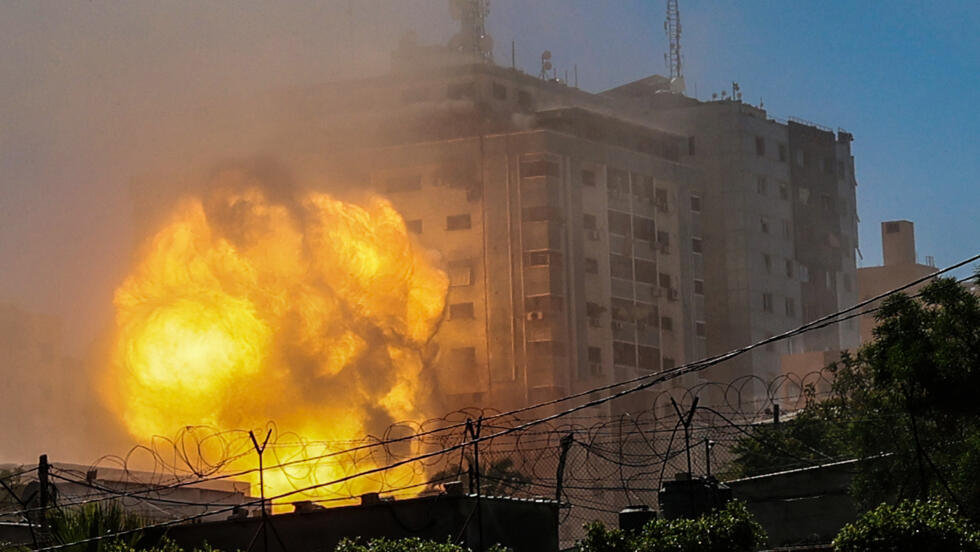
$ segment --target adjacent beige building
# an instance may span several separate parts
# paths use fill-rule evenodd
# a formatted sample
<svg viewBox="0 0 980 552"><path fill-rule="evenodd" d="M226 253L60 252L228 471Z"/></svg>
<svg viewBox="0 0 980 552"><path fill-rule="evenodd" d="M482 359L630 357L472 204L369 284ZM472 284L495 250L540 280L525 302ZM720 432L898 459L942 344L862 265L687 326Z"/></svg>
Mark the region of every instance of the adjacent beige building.
<svg viewBox="0 0 980 552"><path fill-rule="evenodd" d="M864 267L858 270L858 285L860 292L860 300L864 301L893 289L900 287L937 271L934 263L918 264L915 247L914 223L904 220L881 222L883 266ZM872 341L875 322L873 315L860 316L860 335L862 344ZM927 281L907 289L906 293L914 294L929 282ZM865 308L873 307L881 302L872 304Z"/></svg>

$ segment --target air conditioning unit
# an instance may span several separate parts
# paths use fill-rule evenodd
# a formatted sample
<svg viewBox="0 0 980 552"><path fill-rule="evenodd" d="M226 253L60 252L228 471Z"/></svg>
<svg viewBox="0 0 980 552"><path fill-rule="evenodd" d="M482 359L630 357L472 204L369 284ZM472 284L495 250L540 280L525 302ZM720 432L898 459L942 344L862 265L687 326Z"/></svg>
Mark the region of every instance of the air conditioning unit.
<svg viewBox="0 0 980 552"><path fill-rule="evenodd" d="M657 200L656 199L655 204L658 210L665 213L668 212L668 206L666 201L662 200Z"/></svg>
<svg viewBox="0 0 980 552"><path fill-rule="evenodd" d="M586 234L587 238L594 241L598 241L600 238L599 231L597 230L586 230Z"/></svg>
<svg viewBox="0 0 980 552"><path fill-rule="evenodd" d="M658 248L660 253L665 255L670 253L670 247L669 243L663 242L662 243L658 243Z"/></svg>
<svg viewBox="0 0 980 552"><path fill-rule="evenodd" d="M601 327L601 322L599 318L595 317L590 317L589 320L589 325L592 327L597 327L595 328Z"/></svg>
<svg viewBox="0 0 980 552"><path fill-rule="evenodd" d="M679 297L679 293L677 289L672 287L669 291L668 296L669 300L673 301L677 301Z"/></svg>
<svg viewBox="0 0 980 552"><path fill-rule="evenodd" d="M544 320L544 313L541 311L529 311L527 314L527 320L531 321L538 320Z"/></svg>
<svg viewBox="0 0 980 552"><path fill-rule="evenodd" d="M602 371L602 367L601 363L590 363L590 370L592 374L600 374Z"/></svg>
<svg viewBox="0 0 980 552"><path fill-rule="evenodd" d="M646 321L641 319L636 321L636 326L638 331L642 331L645 330L646 326Z"/></svg>
<svg viewBox="0 0 980 552"><path fill-rule="evenodd" d="M612 321L611 324L611 328L615 330L619 330L623 329L623 323L619 321Z"/></svg>

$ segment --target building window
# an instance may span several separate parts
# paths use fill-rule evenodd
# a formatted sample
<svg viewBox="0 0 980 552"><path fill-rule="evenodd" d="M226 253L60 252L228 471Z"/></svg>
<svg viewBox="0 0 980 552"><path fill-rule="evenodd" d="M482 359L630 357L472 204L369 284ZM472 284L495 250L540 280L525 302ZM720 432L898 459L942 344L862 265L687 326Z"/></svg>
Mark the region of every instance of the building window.
<svg viewBox="0 0 980 552"><path fill-rule="evenodd" d="M758 136L755 139L755 150L757 156L765 156L765 142L764 137Z"/></svg>
<svg viewBox="0 0 980 552"><path fill-rule="evenodd" d="M525 258L525 266L548 266L560 264L560 253L556 252L543 251L527 252Z"/></svg>
<svg viewBox="0 0 980 552"><path fill-rule="evenodd" d="M757 177L757 193L760 195L767 195L767 189L768 185L766 177L761 175Z"/></svg>
<svg viewBox="0 0 980 552"><path fill-rule="evenodd" d="M806 167L806 156L804 150L797 150L795 153L795 157L797 166L802 167Z"/></svg>
<svg viewBox="0 0 980 552"><path fill-rule="evenodd" d="M592 274L598 274L598 263L597 259L585 257L584 260L584 267L585 273Z"/></svg>
<svg viewBox="0 0 980 552"><path fill-rule="evenodd" d="M782 233L784 238L789 239L791 238L791 225L789 221L784 219L781 224L782 228Z"/></svg>
<svg viewBox="0 0 980 552"><path fill-rule="evenodd" d="M532 98L531 94L527 91L523 90L518 90L518 103L520 107L527 109L531 108L532 102Z"/></svg>
<svg viewBox="0 0 980 552"><path fill-rule="evenodd" d="M586 312L587 316L591 319L596 319L600 318L604 310L598 303L590 302L586 302Z"/></svg>
<svg viewBox="0 0 980 552"><path fill-rule="evenodd" d="M699 279L695 279L693 283L694 293L696 295L704 295L704 281Z"/></svg>
<svg viewBox="0 0 980 552"><path fill-rule="evenodd" d="M788 278L793 278L794 268L794 263L792 259L785 259L785 273Z"/></svg>
<svg viewBox="0 0 980 552"><path fill-rule="evenodd" d="M670 236L669 232L665 231L658 231L656 240L661 249L661 253L665 253L669 250L670 242Z"/></svg>
<svg viewBox="0 0 980 552"><path fill-rule="evenodd" d="M830 195L822 194L821 197L821 204L823 209L828 211L832 209L832 204Z"/></svg>
<svg viewBox="0 0 980 552"><path fill-rule="evenodd" d="M771 256L768 254L762 254L763 262L766 273L771 273L772 264L771 260Z"/></svg>
<svg viewBox="0 0 980 552"><path fill-rule="evenodd" d="M452 304L451 303L449 311L449 320L468 319L474 319L474 306L472 302Z"/></svg>
<svg viewBox="0 0 980 552"><path fill-rule="evenodd" d="M415 219L413 220L405 220L406 229L408 232L416 234L422 234L422 219Z"/></svg>
<svg viewBox="0 0 980 552"><path fill-rule="evenodd" d="M595 187L596 185L596 180L595 173L590 170L582 170L581 175L582 183L584 186Z"/></svg>
<svg viewBox="0 0 980 552"><path fill-rule="evenodd" d="M780 199L785 200L789 200L789 189L787 183L780 183L779 188Z"/></svg>
<svg viewBox="0 0 980 552"><path fill-rule="evenodd" d="M591 214L585 213L583 216L583 225L586 230L596 230L597 226L597 220L595 216Z"/></svg>
<svg viewBox="0 0 980 552"><path fill-rule="evenodd" d="M469 214L461 214L459 215L451 215L446 217L446 229L450 231L469 229L471 228L471 220Z"/></svg>
<svg viewBox="0 0 980 552"><path fill-rule="evenodd" d="M632 263L629 257L620 255L610 254L610 271L612 277L630 280L633 280Z"/></svg>
<svg viewBox="0 0 980 552"><path fill-rule="evenodd" d="M662 330L667 331L673 331L672 318L669 316L662 316L660 322L660 326Z"/></svg>
<svg viewBox="0 0 980 552"><path fill-rule="evenodd" d="M471 261L453 261L449 263L448 271L449 283L450 287L463 287L472 285L472 277L473 273Z"/></svg>
<svg viewBox="0 0 980 552"><path fill-rule="evenodd" d="M649 284L657 284L657 265L653 262L636 258L634 261L635 274L635 278L637 281Z"/></svg>
<svg viewBox="0 0 980 552"><path fill-rule="evenodd" d="M496 82L492 84L492 95L494 99L501 100L505 100L507 97L507 88L503 85Z"/></svg>
<svg viewBox="0 0 980 552"><path fill-rule="evenodd" d="M613 341L613 360L615 364L626 366L636 366L636 352L635 345L631 343L619 342Z"/></svg>
<svg viewBox="0 0 980 552"><path fill-rule="evenodd" d="M654 220L645 217L633 216L633 228L634 238L651 242L655 240L656 233Z"/></svg>
<svg viewBox="0 0 980 552"><path fill-rule="evenodd" d="M673 358L664 356L662 364L664 370L668 370L672 369L676 366L676 362Z"/></svg>
<svg viewBox="0 0 980 552"><path fill-rule="evenodd" d="M692 195L691 198L691 208L690 206L692 212L701 212L702 208L702 202L701 197L696 195Z"/></svg>
<svg viewBox="0 0 980 552"><path fill-rule="evenodd" d="M607 192L610 198L620 198L627 195L629 192L629 184L627 172L614 168L607 168Z"/></svg>
<svg viewBox="0 0 980 552"><path fill-rule="evenodd" d="M780 143L778 146L778 151L779 161L786 162L787 158L787 148L785 144Z"/></svg>
<svg viewBox="0 0 980 552"><path fill-rule="evenodd" d="M762 306L764 312L773 312L773 297L771 293L762 293Z"/></svg>
<svg viewBox="0 0 980 552"><path fill-rule="evenodd" d="M557 208L545 206L535 206L533 207L525 207L523 210L523 220L527 222L541 221L558 220L560 219L560 212Z"/></svg>
<svg viewBox="0 0 980 552"><path fill-rule="evenodd" d="M801 264L798 269L799 277L800 282L805 283L809 282L809 270L807 266Z"/></svg>
<svg viewBox="0 0 980 552"><path fill-rule="evenodd" d="M655 191L655 195L654 200L659 210L663 212L668 212L668 194L666 190L658 187Z"/></svg>
<svg viewBox="0 0 980 552"><path fill-rule="evenodd" d="M521 176L526 178L529 177L552 176L556 177L559 176L559 167L556 162L546 159L540 159L521 163Z"/></svg>
<svg viewBox="0 0 980 552"><path fill-rule="evenodd" d="M454 348L449 351L448 359L450 364L454 366L469 367L474 367L476 363L475 356L475 347L462 347L460 348Z"/></svg>
<svg viewBox="0 0 980 552"><path fill-rule="evenodd" d="M692 251L695 253L702 253L702 239L696 237L692 239Z"/></svg>
<svg viewBox="0 0 980 552"><path fill-rule="evenodd" d="M785 302L785 312L786 316L793 317L796 315L795 310L795 302L793 298L786 297Z"/></svg>
<svg viewBox="0 0 980 552"><path fill-rule="evenodd" d="M392 193L416 191L421 189L421 175L399 175L388 178L385 183L385 192Z"/></svg>
<svg viewBox="0 0 980 552"><path fill-rule="evenodd" d="M630 234L630 216L626 214L615 211L608 211L608 217L609 233L627 236Z"/></svg>
<svg viewBox="0 0 980 552"><path fill-rule="evenodd" d="M671 277L669 274L661 273L659 275L659 286L663 288L667 288L667 289L671 288Z"/></svg>
<svg viewBox="0 0 980 552"><path fill-rule="evenodd" d="M660 360L660 352L658 348L639 345L638 348L638 364L639 368L650 370L655 370L659 368Z"/></svg>
<svg viewBox="0 0 980 552"><path fill-rule="evenodd" d="M767 218L765 217L760 217L760 229L762 233L768 234L769 232L769 222Z"/></svg>
<svg viewBox="0 0 980 552"><path fill-rule="evenodd" d="M701 321L695 321L695 334L699 337L706 337L706 326L705 322Z"/></svg>
<svg viewBox="0 0 980 552"><path fill-rule="evenodd" d="M596 364L600 364L602 361L602 349L599 347L588 346L588 358L590 363Z"/></svg>

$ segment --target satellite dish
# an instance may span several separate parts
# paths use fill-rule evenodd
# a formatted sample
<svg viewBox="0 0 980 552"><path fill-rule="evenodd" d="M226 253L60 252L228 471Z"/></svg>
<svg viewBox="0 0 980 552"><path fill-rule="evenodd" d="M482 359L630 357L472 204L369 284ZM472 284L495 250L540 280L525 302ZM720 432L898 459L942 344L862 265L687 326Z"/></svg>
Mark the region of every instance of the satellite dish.
<svg viewBox="0 0 980 552"><path fill-rule="evenodd" d="M545 50L542 54L541 56L542 60L549 60L552 58L552 54L549 50Z"/></svg>

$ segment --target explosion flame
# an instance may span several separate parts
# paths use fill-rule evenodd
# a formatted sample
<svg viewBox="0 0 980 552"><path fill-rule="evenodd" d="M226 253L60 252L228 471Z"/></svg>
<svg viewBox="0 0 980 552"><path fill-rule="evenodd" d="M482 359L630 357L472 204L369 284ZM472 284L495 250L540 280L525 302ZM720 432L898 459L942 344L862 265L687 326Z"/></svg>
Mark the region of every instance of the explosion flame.
<svg viewBox="0 0 980 552"><path fill-rule="evenodd" d="M220 431L265 427L269 420L311 442L352 441L397 421L418 422L426 418L430 389L424 376L425 353L443 315L448 279L431 257L408 237L403 219L387 200L373 195L356 204L317 191L278 193L259 178L239 169L219 172L209 195L183 199L166 225L149 240L137 265L114 294L117 330L111 363L100 383L106 403L133 437L145 442L188 426L208 426ZM349 465L322 462L294 473L266 473L267 495L334 479L352 471ZM297 444L292 451L277 447L277 458L294 458L313 453L310 447ZM377 483L352 481L347 493L378 491ZM258 464L256 456L243 454L238 461L251 468Z"/></svg>

